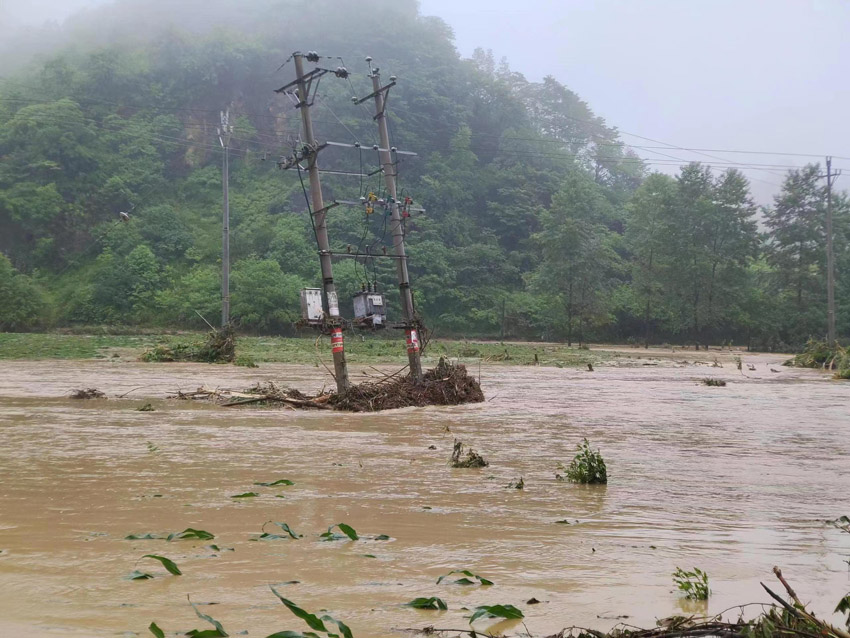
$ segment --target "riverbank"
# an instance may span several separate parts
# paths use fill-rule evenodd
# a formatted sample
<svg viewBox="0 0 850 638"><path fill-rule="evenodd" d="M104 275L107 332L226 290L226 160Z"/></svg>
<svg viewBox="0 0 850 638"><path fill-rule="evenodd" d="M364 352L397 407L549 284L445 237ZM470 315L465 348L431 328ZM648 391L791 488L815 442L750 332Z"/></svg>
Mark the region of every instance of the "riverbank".
<svg viewBox="0 0 850 638"><path fill-rule="evenodd" d="M749 354L720 348L697 352L680 347L653 347L645 349L632 346L598 345L582 348L561 343L438 339L433 341L425 353L425 365L433 365L442 356L463 361L519 365L538 365L546 367L585 368L589 365L657 365L674 364L678 361L726 365L736 357ZM158 334L122 334L0 333L0 359L13 360L74 359L109 359L136 361L147 350L159 344L186 344L202 340L206 336L200 333ZM330 360L328 337L324 337L317 343L315 337L238 336L237 341L237 356L258 363L318 364L320 358ZM345 343L348 360L352 365L404 364L407 360L403 339L380 336L350 335Z"/></svg>

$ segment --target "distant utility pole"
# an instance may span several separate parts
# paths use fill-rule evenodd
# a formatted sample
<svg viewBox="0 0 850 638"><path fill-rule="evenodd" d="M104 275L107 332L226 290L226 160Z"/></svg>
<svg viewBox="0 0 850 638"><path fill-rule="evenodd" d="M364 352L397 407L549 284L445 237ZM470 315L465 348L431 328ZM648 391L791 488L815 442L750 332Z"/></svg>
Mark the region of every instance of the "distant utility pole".
<svg viewBox="0 0 850 638"><path fill-rule="evenodd" d="M296 164L301 160L307 160L308 172L312 204L312 213L319 253L324 292L325 317L331 331L331 340L337 390L341 393L349 388L349 382L338 298L333 278L331 253L326 223L326 208L324 204L317 161L319 146L315 140L310 110L310 88L326 70L318 69L304 74L304 55L297 51L293 56L296 73L297 101L296 108L300 109L304 131L304 146L294 158ZM309 53L308 58L319 59L315 53ZM277 91L284 93L289 85Z"/></svg>
<svg viewBox="0 0 850 638"><path fill-rule="evenodd" d="M408 268L404 242L404 231L397 192L396 179L396 149L390 145L386 115L386 100L388 92L396 83L395 75L390 77L390 83L381 87L379 69L371 66L372 57L367 57L373 86L373 94L358 101L362 101L374 96L376 111L376 120L378 124L381 146L379 150L380 162L390 199L391 211L391 231L396 259L398 283L407 342L410 375L416 382L422 379L422 369L421 365L419 323L416 317L412 293L409 280Z"/></svg>
<svg viewBox="0 0 850 638"><path fill-rule="evenodd" d="M834 271L832 192L832 186L835 179L840 175L840 171L833 173L831 168L832 158L827 156L826 161L827 172L826 176L827 182L826 240L827 260L827 294L828 342L831 347L835 344L836 338L835 284Z"/></svg>
<svg viewBox="0 0 850 638"><path fill-rule="evenodd" d="M230 321L230 302L229 287L230 265L229 237L230 233L229 224L229 149L230 139L233 132L233 127L229 122L229 109L221 113L221 125L218 129L219 140L224 150L223 159L222 181L223 195L222 259L222 285L221 289L222 303L222 310L221 327L226 327Z"/></svg>

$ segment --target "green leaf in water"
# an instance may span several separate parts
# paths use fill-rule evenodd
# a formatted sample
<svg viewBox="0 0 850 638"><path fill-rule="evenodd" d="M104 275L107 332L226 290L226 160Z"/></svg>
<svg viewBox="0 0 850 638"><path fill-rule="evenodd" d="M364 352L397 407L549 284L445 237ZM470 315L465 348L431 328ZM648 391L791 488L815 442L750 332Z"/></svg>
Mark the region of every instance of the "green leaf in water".
<svg viewBox="0 0 850 638"><path fill-rule="evenodd" d="M320 535L320 538L324 541L332 541L341 540L346 537L354 541L359 540L359 537L356 531L350 526L341 522L340 524L335 525L328 528L327 532ZM345 536L337 534L332 531L336 526Z"/></svg>
<svg viewBox="0 0 850 638"><path fill-rule="evenodd" d="M125 540L142 540L163 539L167 536L150 533L145 534L131 534L125 537Z"/></svg>
<svg viewBox="0 0 850 638"><path fill-rule="evenodd" d="M168 541L184 539L188 539L211 540L215 538L214 534L208 532L204 530L199 530L191 528L187 528L181 532L177 532L169 534L166 539Z"/></svg>
<svg viewBox="0 0 850 638"><path fill-rule="evenodd" d="M430 598L421 597L413 600L405 604L404 606L420 609L432 609L447 610L448 608L447 604L441 599L437 597L428 597Z"/></svg>
<svg viewBox="0 0 850 638"><path fill-rule="evenodd" d="M288 479L281 479L271 482L255 482L254 485L261 486L269 487L281 485L291 486L294 485L294 482Z"/></svg>
<svg viewBox="0 0 850 638"><path fill-rule="evenodd" d="M470 625L479 618L484 617L497 617L507 619L517 619L525 617L523 612L512 605L493 605L491 606L478 606L470 618L469 623Z"/></svg>
<svg viewBox="0 0 850 638"><path fill-rule="evenodd" d="M328 615L321 616L323 621L331 622L337 625L341 632L342 632L343 638L353 638L352 632L348 626L344 623ZM333 636L333 634L329 634L329 636Z"/></svg>
<svg viewBox="0 0 850 638"><path fill-rule="evenodd" d="M377 558L375 555L371 554L362 554L361 556L368 558L373 558L373 559Z"/></svg>
<svg viewBox="0 0 850 638"><path fill-rule="evenodd" d="M159 561L166 569L170 573L174 575L182 575L181 571L175 563L171 560L163 556L157 555L149 554L142 557L143 558L150 558Z"/></svg>
<svg viewBox="0 0 850 638"><path fill-rule="evenodd" d="M196 614L199 618L213 625L215 629L211 630L192 630L185 635L195 638L217 638L221 637L225 638L229 635L224 629L220 622L214 619L210 616L202 613L198 610L195 604L190 603Z"/></svg>
<svg viewBox="0 0 850 638"><path fill-rule="evenodd" d="M157 638L166 638L163 630L157 626L156 622L151 622L148 628L153 635Z"/></svg>
<svg viewBox="0 0 850 638"><path fill-rule="evenodd" d="M321 619L299 607L294 603L283 597L275 590L273 586L270 586L270 589L293 614L305 621L310 628L325 633L329 633Z"/></svg>
<svg viewBox="0 0 850 638"><path fill-rule="evenodd" d="M374 537L375 542L376 541L386 541L391 540L391 537L385 534L381 534Z"/></svg>
<svg viewBox="0 0 850 638"><path fill-rule="evenodd" d="M235 495L231 495L231 498L237 499L242 498L251 498L259 496L259 494L255 492L246 492L241 494Z"/></svg>
<svg viewBox="0 0 850 638"><path fill-rule="evenodd" d="M448 573L438 578L435 584L439 584L453 574L461 574L469 578L463 578L453 581L453 584L468 585L476 584L470 579L474 579L484 586L490 586L494 584L493 582L476 574L475 574L468 570L453 570Z"/></svg>
<svg viewBox="0 0 850 638"><path fill-rule="evenodd" d="M143 580L155 578L151 574L139 571L140 570L135 570L129 574L127 578L129 580Z"/></svg>
<svg viewBox="0 0 850 638"><path fill-rule="evenodd" d="M359 539L357 532L350 526L344 523L340 523L336 526L350 539L354 541Z"/></svg>
<svg viewBox="0 0 850 638"><path fill-rule="evenodd" d="M265 526L270 523L277 526L287 534L290 538L295 539L301 538L303 536L294 532L288 524L283 522L268 521L263 524L261 539L265 534ZM276 535L268 535L271 536L278 536ZM282 535L280 538L284 538Z"/></svg>

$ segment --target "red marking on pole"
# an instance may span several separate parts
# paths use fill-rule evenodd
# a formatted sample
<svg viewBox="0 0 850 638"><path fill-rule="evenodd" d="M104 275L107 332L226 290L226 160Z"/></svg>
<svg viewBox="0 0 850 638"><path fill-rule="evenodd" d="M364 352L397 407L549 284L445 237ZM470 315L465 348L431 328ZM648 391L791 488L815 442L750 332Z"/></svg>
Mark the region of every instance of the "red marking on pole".
<svg viewBox="0 0 850 638"><path fill-rule="evenodd" d="M339 353L344 351L344 341L342 332L341 328L334 328L331 337L332 353Z"/></svg>
<svg viewBox="0 0 850 638"><path fill-rule="evenodd" d="M408 353L418 352L420 348L419 342L418 335L416 330L406 330L407 344L407 349Z"/></svg>

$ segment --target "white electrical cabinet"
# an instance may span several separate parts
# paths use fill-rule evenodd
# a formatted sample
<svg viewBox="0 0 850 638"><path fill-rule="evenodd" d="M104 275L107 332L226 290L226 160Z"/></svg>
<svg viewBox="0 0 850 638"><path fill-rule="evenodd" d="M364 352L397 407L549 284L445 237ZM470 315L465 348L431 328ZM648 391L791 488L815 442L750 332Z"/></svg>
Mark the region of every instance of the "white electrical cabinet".
<svg viewBox="0 0 850 638"><path fill-rule="evenodd" d="M302 319L309 325L321 325L324 319L324 315L322 295L322 290L318 288L308 288L300 290Z"/></svg>

